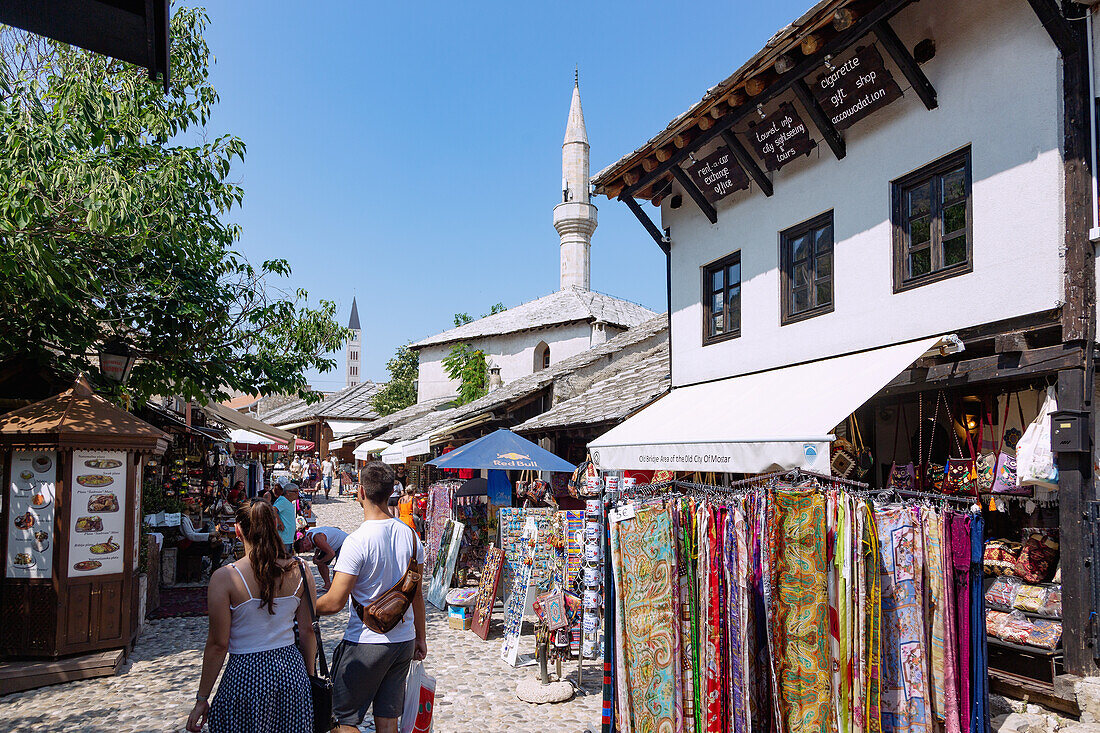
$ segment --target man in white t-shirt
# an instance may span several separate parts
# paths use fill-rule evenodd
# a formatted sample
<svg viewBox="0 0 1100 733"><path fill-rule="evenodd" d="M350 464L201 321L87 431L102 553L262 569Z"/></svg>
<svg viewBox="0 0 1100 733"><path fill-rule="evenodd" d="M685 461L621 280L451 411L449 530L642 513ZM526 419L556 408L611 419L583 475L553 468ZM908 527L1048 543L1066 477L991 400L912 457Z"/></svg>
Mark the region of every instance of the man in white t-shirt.
<svg viewBox="0 0 1100 733"><path fill-rule="evenodd" d="M394 628L383 634L367 628L353 608L350 613L346 632L333 657L333 714L337 721L336 733L357 733L367 708L373 704L376 733L396 733L404 702L406 677L411 661L424 659L427 652L425 607L421 583L408 612ZM364 523L345 539L341 548L330 589L317 600L317 612L325 615L338 613L346 607L350 598L365 607L400 581L414 556L422 567L424 560L424 548L412 530L389 512L387 502L394 483L392 468L380 462L371 462L360 473L359 498L364 508Z"/></svg>
<svg viewBox="0 0 1100 733"><path fill-rule="evenodd" d="M335 470L335 463L332 457L327 456L321 465L323 483L323 487L326 499L329 499L329 495L332 487Z"/></svg>

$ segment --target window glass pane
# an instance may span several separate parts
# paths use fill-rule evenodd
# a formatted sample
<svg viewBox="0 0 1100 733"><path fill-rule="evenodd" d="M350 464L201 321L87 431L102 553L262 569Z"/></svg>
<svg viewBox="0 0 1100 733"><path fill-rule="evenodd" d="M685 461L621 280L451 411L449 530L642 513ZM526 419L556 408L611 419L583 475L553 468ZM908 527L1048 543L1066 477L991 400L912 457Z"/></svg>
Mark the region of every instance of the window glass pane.
<svg viewBox="0 0 1100 733"><path fill-rule="evenodd" d="M810 305L810 292L809 287L802 287L793 289L791 300L791 314L797 314L809 309Z"/></svg>
<svg viewBox="0 0 1100 733"><path fill-rule="evenodd" d="M816 285L816 297L815 306L819 307L831 304L832 300L832 285L831 281L818 281Z"/></svg>
<svg viewBox="0 0 1100 733"><path fill-rule="evenodd" d="M793 287L797 288L807 285L810 279L810 272L808 263L794 265L793 272Z"/></svg>
<svg viewBox="0 0 1100 733"><path fill-rule="evenodd" d="M964 200L945 207L943 213L943 232L944 237L957 232L964 230L966 221L966 201Z"/></svg>
<svg viewBox="0 0 1100 733"><path fill-rule="evenodd" d="M740 286L734 286L729 292L727 313L726 314L726 322L728 331L737 331L740 327Z"/></svg>
<svg viewBox="0 0 1100 733"><path fill-rule="evenodd" d="M724 269L720 268L712 272L711 288L713 293L724 289Z"/></svg>
<svg viewBox="0 0 1100 733"><path fill-rule="evenodd" d="M911 217L924 215L929 213L931 209L931 181L927 181L908 190L909 216Z"/></svg>
<svg viewBox="0 0 1100 733"><path fill-rule="evenodd" d="M734 287L740 285L741 275L741 271L740 262L729 266L727 269L728 277L728 287Z"/></svg>
<svg viewBox="0 0 1100 733"><path fill-rule="evenodd" d="M954 201L965 197L965 169L961 167L944 175L942 179L942 194L944 202Z"/></svg>
<svg viewBox="0 0 1100 733"><path fill-rule="evenodd" d="M723 334L723 316L720 314L711 316L710 331L710 336L715 336Z"/></svg>
<svg viewBox="0 0 1100 733"><path fill-rule="evenodd" d="M930 248L925 248L921 250L909 252L909 277L916 277L927 274L931 271L930 252Z"/></svg>
<svg viewBox="0 0 1100 733"><path fill-rule="evenodd" d="M910 248L918 247L927 244L930 240L931 236L930 223L930 216L925 216L912 219L909 224L910 228Z"/></svg>
<svg viewBox="0 0 1100 733"><path fill-rule="evenodd" d="M960 235L943 242L943 257L944 267L949 267L966 262L966 244L965 235Z"/></svg>
<svg viewBox="0 0 1100 733"><path fill-rule="evenodd" d="M797 262L802 261L808 257L810 253L810 235L808 233L790 240L791 254L791 262Z"/></svg>
<svg viewBox="0 0 1100 733"><path fill-rule="evenodd" d="M815 241L816 251L819 255L824 252L831 250L833 239L833 233L832 226L829 225L815 231Z"/></svg>
<svg viewBox="0 0 1100 733"><path fill-rule="evenodd" d="M720 314L723 312L724 304L723 293L714 293L712 297L712 314Z"/></svg>
<svg viewBox="0 0 1100 733"><path fill-rule="evenodd" d="M815 261L815 273L817 278L826 278L831 279L833 271L833 256L831 252L817 255Z"/></svg>

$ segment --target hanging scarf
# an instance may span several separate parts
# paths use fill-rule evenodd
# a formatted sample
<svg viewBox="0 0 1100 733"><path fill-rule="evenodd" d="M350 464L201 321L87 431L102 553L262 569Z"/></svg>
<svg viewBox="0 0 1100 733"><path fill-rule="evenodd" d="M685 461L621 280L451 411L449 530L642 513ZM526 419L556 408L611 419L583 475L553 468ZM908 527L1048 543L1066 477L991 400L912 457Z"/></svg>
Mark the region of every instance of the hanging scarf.
<svg viewBox="0 0 1100 733"><path fill-rule="evenodd" d="M931 719L927 704L927 689L923 626L922 597L923 549L921 534L912 510L908 507L891 506L880 509L877 516L882 562L882 595L884 668L882 702L883 729L915 733L932 733Z"/></svg>
<svg viewBox="0 0 1100 733"><path fill-rule="evenodd" d="M944 605L944 695L945 733L960 733L957 640L956 612L954 597L954 574L951 545L951 511L940 512L941 555L940 559L945 593Z"/></svg>
<svg viewBox="0 0 1100 733"><path fill-rule="evenodd" d="M939 721L945 721L944 680L945 669L944 658L944 617L945 587L943 583L941 521L939 514L932 508L924 507L920 509L925 555L925 576L928 605L932 611L930 628L931 680L931 697L932 711Z"/></svg>
<svg viewBox="0 0 1100 733"><path fill-rule="evenodd" d="M865 637L868 644L864 654L867 660L867 678L865 712L865 724L867 733L882 733L882 639L883 621L881 592L882 568L878 530L871 504L865 502L861 510L864 518L863 539L864 574L866 590L864 612Z"/></svg>

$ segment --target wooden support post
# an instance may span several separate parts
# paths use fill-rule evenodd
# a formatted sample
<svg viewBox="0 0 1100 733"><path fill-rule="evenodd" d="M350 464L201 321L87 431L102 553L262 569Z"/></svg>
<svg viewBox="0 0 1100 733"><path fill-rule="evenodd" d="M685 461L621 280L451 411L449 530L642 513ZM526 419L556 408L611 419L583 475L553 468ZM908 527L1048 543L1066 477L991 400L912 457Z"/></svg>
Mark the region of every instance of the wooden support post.
<svg viewBox="0 0 1100 733"><path fill-rule="evenodd" d="M620 200L624 202L631 210L643 226L662 250L667 254L669 245L664 235L661 231L652 221L636 200L630 196L620 196Z"/></svg>
<svg viewBox="0 0 1100 733"><path fill-rule="evenodd" d="M844 158L846 154L845 142L841 134L834 126L803 80L799 79L792 84L792 89L798 99L809 115L813 123L821 133L835 156L839 160Z"/></svg>
<svg viewBox="0 0 1100 733"><path fill-rule="evenodd" d="M713 224L717 223L717 213L713 205L709 202L687 174L679 165L671 167L671 171L676 179L710 221Z"/></svg>
<svg viewBox="0 0 1100 733"><path fill-rule="evenodd" d="M1058 4L1053 0L1028 0L1039 20L1063 56L1069 56L1073 54L1080 48L1078 36L1062 14Z"/></svg>
<svg viewBox="0 0 1100 733"><path fill-rule="evenodd" d="M929 110L935 109L938 105L936 91L921 68L889 24L886 19L874 25L873 29L876 36L881 44L907 79L918 96Z"/></svg>
<svg viewBox="0 0 1100 733"><path fill-rule="evenodd" d="M1063 618L1063 641L1065 668L1069 674L1096 675L1095 630L1091 623L1092 597L1091 558L1087 557L1090 547L1088 514L1090 501L1096 500L1093 473L1091 439L1088 453L1058 453L1057 458L1059 473L1059 539L1062 562ZM1091 395L1086 392L1088 382L1084 368L1059 371L1057 393L1059 409L1091 410ZM1091 426L1086 433L1092 438Z"/></svg>
<svg viewBox="0 0 1100 733"><path fill-rule="evenodd" d="M767 197L773 196L773 184L762 169L757 165L741 142L737 139L733 132L727 129L722 131L722 136L736 161L760 188Z"/></svg>

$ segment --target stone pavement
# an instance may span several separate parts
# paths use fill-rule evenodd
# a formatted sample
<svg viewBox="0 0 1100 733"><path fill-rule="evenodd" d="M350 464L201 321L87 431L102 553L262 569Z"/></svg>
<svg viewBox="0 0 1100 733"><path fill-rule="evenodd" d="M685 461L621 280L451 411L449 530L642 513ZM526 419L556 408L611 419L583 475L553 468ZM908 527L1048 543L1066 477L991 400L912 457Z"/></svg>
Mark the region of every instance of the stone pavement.
<svg viewBox="0 0 1100 733"><path fill-rule="evenodd" d="M182 730L198 684L207 627L206 618L178 618L149 621L121 675L63 684L0 697L0 720L4 731L50 731L54 733L159 733ZM501 613L498 607L490 641L483 641L470 632L448 629L445 615L429 605L427 671L438 679L434 727L437 733L494 733L498 731L554 731L564 733L598 729L601 679L596 662L589 662L584 674L585 692L566 703L547 705L526 704L514 697L516 682L534 674L533 668L513 669L499 659ZM314 506L320 524L351 530L361 521L361 508L344 496L327 502L322 497ZM322 635L329 654L342 635L347 616L342 613L322 620ZM576 663L569 665L575 681Z"/></svg>

